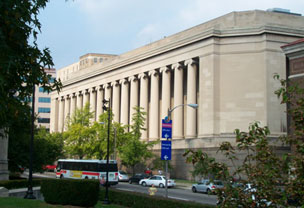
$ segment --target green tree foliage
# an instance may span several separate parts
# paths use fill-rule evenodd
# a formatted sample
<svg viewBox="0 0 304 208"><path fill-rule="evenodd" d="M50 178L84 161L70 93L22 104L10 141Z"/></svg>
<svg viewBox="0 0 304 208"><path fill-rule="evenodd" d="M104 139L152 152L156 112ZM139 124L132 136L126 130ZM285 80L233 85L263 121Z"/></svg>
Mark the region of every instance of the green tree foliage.
<svg viewBox="0 0 304 208"><path fill-rule="evenodd" d="M33 164L33 168L36 172L41 170L43 166L48 165L54 164L55 161L62 157L63 153L63 141L62 134L60 133L54 133L50 134L46 129L42 127L42 128L36 130L34 145L35 145L34 152L34 157L35 159Z"/></svg>
<svg viewBox="0 0 304 208"><path fill-rule="evenodd" d="M196 174L213 176L210 178L221 179L227 182L224 189L217 192L219 198L221 202L220 207L289 207L291 199L295 201L297 205L304 205L304 142L304 124L303 120L304 116L304 106L303 89L296 85L291 84L287 85L287 80L280 80L282 85L280 89L275 92L278 96L282 98L282 103L289 105L288 113L292 120L291 131L289 135L281 137L279 141L280 146L281 144L292 147L293 151L282 156L275 153L275 147L269 143L269 138L270 132L268 127L260 127L258 121L250 125L248 132L242 132L237 129L235 130L236 140L236 146L232 146L229 142L223 142L220 146L218 152L222 153L230 162L230 167L226 164L218 162L213 158L211 158L205 153L201 151L187 150L184 155L187 157L186 161L195 165ZM244 184L251 184L252 188L251 190L244 189ZM235 180L236 178L242 186L236 185L230 182ZM241 155L245 155L245 159L237 158ZM241 165L236 165L236 162L241 162ZM276 74L275 78L280 79Z"/></svg>
<svg viewBox="0 0 304 208"><path fill-rule="evenodd" d="M85 156L86 156L90 148L91 140L96 134L95 129L91 128L90 123L90 119L94 118L93 117L93 112L90 112L90 107L89 103L86 103L83 109L76 109L74 116L73 114L70 120L69 118L67 124L67 130L63 134L65 142L65 150L68 155L73 156L79 157L81 159Z"/></svg>
<svg viewBox="0 0 304 208"><path fill-rule="evenodd" d="M119 156L122 162L122 164L128 167L132 168L133 175L134 173L135 166L138 164L145 164L146 160L154 156L151 150L152 146L157 142L148 142L142 141L140 140L141 134L141 130L144 130L145 114L147 113L143 112L143 108L139 107L135 107L135 112L133 115L132 120L131 131L128 133L126 133L126 140L124 144L124 145L118 147L119 151Z"/></svg>
<svg viewBox="0 0 304 208"><path fill-rule="evenodd" d="M31 96L33 91L33 85L41 85L48 91L55 89L59 90L61 86L60 81L55 80L53 84L50 83L51 77L44 72L44 68L47 68L53 66L53 64L49 49L40 50L36 42L38 32L40 31L41 25L37 17L41 9L45 8L47 0L30 0L26 1L14 0L8 1L0 1L0 87L0 128L6 127L10 127L16 120L20 119L25 107L23 103L25 99Z"/></svg>

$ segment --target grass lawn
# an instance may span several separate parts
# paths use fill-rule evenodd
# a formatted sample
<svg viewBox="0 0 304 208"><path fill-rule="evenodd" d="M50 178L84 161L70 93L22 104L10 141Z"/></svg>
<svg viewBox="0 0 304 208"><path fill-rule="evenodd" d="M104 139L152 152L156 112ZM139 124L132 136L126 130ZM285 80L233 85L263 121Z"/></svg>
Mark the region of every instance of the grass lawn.
<svg viewBox="0 0 304 208"><path fill-rule="evenodd" d="M1 198L0 196L0 208L34 208L32 207L39 208L80 208L76 206L65 205L67 206L59 205L54 205L48 204L44 202L39 200L35 200L25 199L13 197L7 197ZM123 208L122 206L114 205L103 205L102 202L98 202L98 204L93 208Z"/></svg>

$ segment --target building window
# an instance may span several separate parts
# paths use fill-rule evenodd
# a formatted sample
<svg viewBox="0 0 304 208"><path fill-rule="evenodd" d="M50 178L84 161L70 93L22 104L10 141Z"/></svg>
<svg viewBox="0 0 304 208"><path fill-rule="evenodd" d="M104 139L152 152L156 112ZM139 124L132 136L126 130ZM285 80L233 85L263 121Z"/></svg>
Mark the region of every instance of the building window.
<svg viewBox="0 0 304 208"><path fill-rule="evenodd" d="M38 100L38 102L43 103L51 103L51 98L47 97L39 97Z"/></svg>
<svg viewBox="0 0 304 208"><path fill-rule="evenodd" d="M39 87L39 92L42 92L43 93L48 91L43 88L44 87Z"/></svg>
<svg viewBox="0 0 304 208"><path fill-rule="evenodd" d="M38 118L38 123L50 123L50 118Z"/></svg>
<svg viewBox="0 0 304 208"><path fill-rule="evenodd" d="M103 60L103 58L99 58L99 59L100 64Z"/></svg>
<svg viewBox="0 0 304 208"><path fill-rule="evenodd" d="M97 63L97 58L94 58L94 63Z"/></svg>
<svg viewBox="0 0 304 208"><path fill-rule="evenodd" d="M51 109L50 108L46 108L40 107L38 109L38 113L50 113Z"/></svg>
<svg viewBox="0 0 304 208"><path fill-rule="evenodd" d="M56 78L51 77L49 81L49 83L54 83L55 79Z"/></svg>

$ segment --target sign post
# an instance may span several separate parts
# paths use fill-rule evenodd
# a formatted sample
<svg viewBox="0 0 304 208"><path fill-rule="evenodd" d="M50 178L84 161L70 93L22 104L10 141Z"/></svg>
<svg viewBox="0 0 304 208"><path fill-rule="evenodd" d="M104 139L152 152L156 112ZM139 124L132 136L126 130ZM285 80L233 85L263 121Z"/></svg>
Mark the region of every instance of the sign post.
<svg viewBox="0 0 304 208"><path fill-rule="evenodd" d="M166 198L168 198L168 161L171 160L171 153L172 147L171 149L172 144L170 139L172 138L172 120L170 120L167 118L163 119L162 120L162 138L165 138L166 140L161 141L161 160L165 160L165 166L166 164L165 171L165 178L166 178L165 182Z"/></svg>

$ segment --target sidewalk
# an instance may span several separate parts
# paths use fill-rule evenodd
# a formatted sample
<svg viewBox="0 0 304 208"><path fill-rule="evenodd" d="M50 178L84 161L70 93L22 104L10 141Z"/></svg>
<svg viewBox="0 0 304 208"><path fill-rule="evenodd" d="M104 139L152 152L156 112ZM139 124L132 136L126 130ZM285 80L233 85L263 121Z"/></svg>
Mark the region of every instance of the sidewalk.
<svg viewBox="0 0 304 208"><path fill-rule="evenodd" d="M192 186L193 185L189 183L179 182L175 182L176 184L176 188L184 189L187 190L191 190Z"/></svg>

